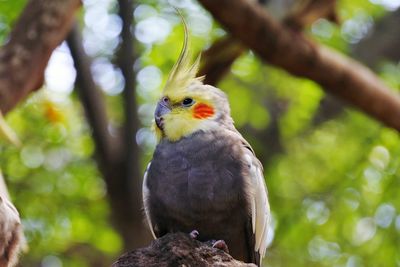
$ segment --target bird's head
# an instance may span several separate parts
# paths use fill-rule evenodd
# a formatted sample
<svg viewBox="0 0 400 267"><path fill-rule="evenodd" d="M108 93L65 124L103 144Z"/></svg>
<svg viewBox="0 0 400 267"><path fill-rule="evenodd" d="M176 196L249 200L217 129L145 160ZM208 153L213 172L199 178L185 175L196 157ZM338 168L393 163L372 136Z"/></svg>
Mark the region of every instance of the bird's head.
<svg viewBox="0 0 400 267"><path fill-rule="evenodd" d="M211 86L202 84L199 80L195 80L190 83L180 90L164 93L158 103L155 113L155 118L154 123L156 134L159 140L166 138L170 141L176 141L182 138L200 130L207 131L214 129L223 125L228 126L232 124L230 117L229 105L225 94L220 90Z"/></svg>
<svg viewBox="0 0 400 267"><path fill-rule="evenodd" d="M165 138L171 141L177 141L184 137L201 130L206 131L214 129L223 125L229 127L233 124L230 114L229 104L226 95L219 89L202 83L203 77L196 77L197 72L200 60L200 55L195 62L191 64L191 58L188 52L187 45L188 41L186 25L183 23L185 30L185 38L183 47L180 55L170 73L161 97L157 104L155 114L154 127L158 140Z"/></svg>

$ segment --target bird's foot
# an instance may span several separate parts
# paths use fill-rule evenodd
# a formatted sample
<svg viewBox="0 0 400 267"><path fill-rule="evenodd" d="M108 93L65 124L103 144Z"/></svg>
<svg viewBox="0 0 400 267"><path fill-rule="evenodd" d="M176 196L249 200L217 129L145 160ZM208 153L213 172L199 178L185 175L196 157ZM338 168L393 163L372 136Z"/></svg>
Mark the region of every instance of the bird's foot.
<svg viewBox="0 0 400 267"><path fill-rule="evenodd" d="M199 232L196 230L192 230L194 231L190 232L190 234L189 234L192 239L197 239L198 235L199 237Z"/></svg>
<svg viewBox="0 0 400 267"><path fill-rule="evenodd" d="M224 251L225 252L229 254L229 250L227 245L224 240L218 240L214 242L212 246L213 248L217 248Z"/></svg>

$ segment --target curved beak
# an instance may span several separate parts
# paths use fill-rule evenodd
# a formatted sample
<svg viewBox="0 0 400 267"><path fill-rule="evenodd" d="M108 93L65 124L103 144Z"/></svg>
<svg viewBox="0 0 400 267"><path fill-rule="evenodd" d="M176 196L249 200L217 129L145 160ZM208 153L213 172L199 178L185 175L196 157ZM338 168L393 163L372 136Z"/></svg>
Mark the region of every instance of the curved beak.
<svg viewBox="0 0 400 267"><path fill-rule="evenodd" d="M157 105L154 116L155 118L155 122L157 126L160 130L163 130L164 123L164 119L163 116L171 111L171 109L169 105L164 103L160 101Z"/></svg>

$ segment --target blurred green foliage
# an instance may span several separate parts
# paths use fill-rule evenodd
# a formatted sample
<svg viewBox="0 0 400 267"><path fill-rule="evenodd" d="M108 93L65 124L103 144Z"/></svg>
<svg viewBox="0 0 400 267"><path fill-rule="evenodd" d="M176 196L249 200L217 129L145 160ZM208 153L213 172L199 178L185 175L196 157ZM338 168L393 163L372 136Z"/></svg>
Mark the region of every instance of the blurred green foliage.
<svg viewBox="0 0 400 267"><path fill-rule="evenodd" d="M0 3L0 39L1 43L3 43L15 20L22 10L27 1L25 0L17 0L11 1L5 0L1 0Z"/></svg>
<svg viewBox="0 0 400 267"><path fill-rule="evenodd" d="M279 69L264 65L250 52L238 59L232 67L232 73L218 84L229 96L233 117L237 126L254 147L263 162L273 216L273 239L268 251L264 266L335 266L351 267L374 266L400 266L400 138L398 133L352 109L346 109L334 119L315 125L313 121L324 93L318 85L311 81L294 77ZM0 165L6 177L12 197L22 216L30 251L22 257L22 266L108 266L121 252L121 239L112 227L109 220L110 210L106 197L106 190L93 157L94 145L79 102L74 93L54 91L49 82L47 87L32 96L6 117L21 139L24 145L19 149L0 142ZM150 157L155 144L149 128L155 102L168 72L178 55L183 39L179 19L166 1L141 1L135 12L138 63L134 66L138 76L137 87L140 119L143 127L135 138L142 148L143 170ZM120 125L122 114L118 72L112 64L118 41L118 21L115 14L115 1L86 1L82 15L86 51L95 58L94 73L97 82L107 95L108 112L115 127ZM363 38L375 21L387 13L384 7L378 4L385 1L343 1L339 1L339 13L342 20L341 26L335 26L324 20L319 20L308 29L307 34L317 41L346 53ZM225 33L197 3L189 1L172 1L185 12L193 36L192 45L197 52ZM0 40L4 41L14 20L26 1L4 1L0 2ZM272 103L281 103L281 113L278 119L279 140L271 140L282 143L283 151L273 151L266 141L253 135L268 130L275 116L269 107ZM380 75L394 90L400 87L399 65L387 62L381 66ZM108 36L102 29L111 29Z"/></svg>

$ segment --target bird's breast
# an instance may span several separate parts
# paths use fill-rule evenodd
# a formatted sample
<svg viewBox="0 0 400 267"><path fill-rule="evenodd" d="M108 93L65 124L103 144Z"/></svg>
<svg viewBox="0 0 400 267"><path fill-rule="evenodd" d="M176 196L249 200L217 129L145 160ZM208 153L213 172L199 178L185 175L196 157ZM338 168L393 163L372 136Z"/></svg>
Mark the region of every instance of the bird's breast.
<svg viewBox="0 0 400 267"><path fill-rule="evenodd" d="M243 197L243 165L238 145L230 140L225 140L214 133L205 133L192 136L192 138L185 138L177 142L161 142L156 149L148 175L148 185L152 201L171 216L186 217L194 220L217 214L227 214L226 210L237 208Z"/></svg>

